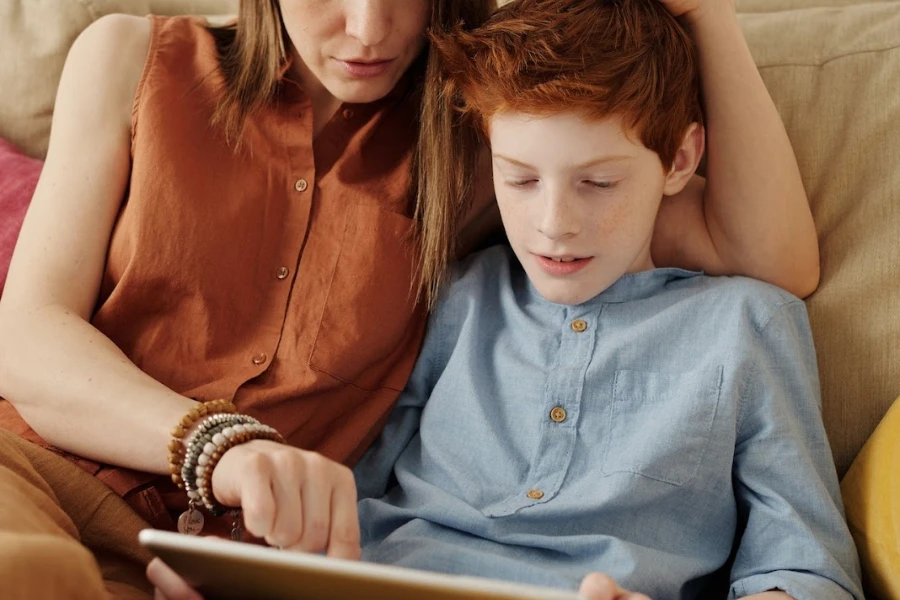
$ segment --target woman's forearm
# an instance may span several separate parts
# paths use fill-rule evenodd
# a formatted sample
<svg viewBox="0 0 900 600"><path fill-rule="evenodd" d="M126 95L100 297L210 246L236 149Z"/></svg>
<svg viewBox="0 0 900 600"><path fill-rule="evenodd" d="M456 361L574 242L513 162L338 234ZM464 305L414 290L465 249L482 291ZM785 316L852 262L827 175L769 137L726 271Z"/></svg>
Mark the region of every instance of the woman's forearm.
<svg viewBox="0 0 900 600"><path fill-rule="evenodd" d="M10 401L34 430L50 443L62 449L97 461L160 474L168 473L167 446L171 429L192 406L194 401L176 394L141 371L107 338L80 317L60 307L51 305L37 310L0 310L0 395Z"/></svg>
<svg viewBox="0 0 900 600"><path fill-rule="evenodd" d="M707 183L704 196L704 213L711 239L726 271L757 277L782 286L803 297L814 291L819 279L819 262L816 232L794 153L779 115L758 72L730 2L708 2L699 9L683 16L699 49L707 129Z"/></svg>

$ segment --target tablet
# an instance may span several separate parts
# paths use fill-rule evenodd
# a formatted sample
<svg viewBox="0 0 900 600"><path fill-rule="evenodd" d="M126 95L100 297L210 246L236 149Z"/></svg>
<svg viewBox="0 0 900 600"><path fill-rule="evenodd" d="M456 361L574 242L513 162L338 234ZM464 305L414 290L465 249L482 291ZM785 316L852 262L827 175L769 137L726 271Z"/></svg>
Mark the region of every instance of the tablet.
<svg viewBox="0 0 900 600"><path fill-rule="evenodd" d="M578 600L579 596L573 592L476 577L441 574L405 568L323 557L214 538L189 536L165 531L147 529L140 532L139 542L159 557L202 593L207 600L227 599L281 600L354 600L363 598L377 600Z"/></svg>

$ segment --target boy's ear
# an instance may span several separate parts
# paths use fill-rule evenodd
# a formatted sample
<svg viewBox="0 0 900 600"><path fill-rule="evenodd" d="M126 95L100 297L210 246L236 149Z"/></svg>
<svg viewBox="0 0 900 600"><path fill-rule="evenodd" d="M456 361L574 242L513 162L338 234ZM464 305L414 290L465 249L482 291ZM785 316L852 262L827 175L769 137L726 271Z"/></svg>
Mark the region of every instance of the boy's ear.
<svg viewBox="0 0 900 600"><path fill-rule="evenodd" d="M682 190L692 178L702 158L705 147L705 130L699 123L692 123L688 128L677 151L669 172L666 177L663 193L667 196L675 195Z"/></svg>

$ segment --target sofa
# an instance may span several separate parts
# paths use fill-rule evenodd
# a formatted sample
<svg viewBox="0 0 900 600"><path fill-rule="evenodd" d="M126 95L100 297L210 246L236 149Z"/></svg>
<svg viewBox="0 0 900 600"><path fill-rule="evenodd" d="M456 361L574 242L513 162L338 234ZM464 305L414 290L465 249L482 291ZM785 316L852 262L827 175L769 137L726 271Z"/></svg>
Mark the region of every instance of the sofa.
<svg viewBox="0 0 900 600"><path fill-rule="evenodd" d="M894 402L900 392L900 0L736 0L741 23L761 74L781 114L796 153L819 233L822 276L819 288L807 301L820 367L824 419L841 481L848 521L861 553L867 594L872 598L900 598L900 401ZM0 294L12 246L46 151L55 90L67 49L81 30L105 13L230 15L236 12L238 0L5 0L0 3L0 175Z"/></svg>

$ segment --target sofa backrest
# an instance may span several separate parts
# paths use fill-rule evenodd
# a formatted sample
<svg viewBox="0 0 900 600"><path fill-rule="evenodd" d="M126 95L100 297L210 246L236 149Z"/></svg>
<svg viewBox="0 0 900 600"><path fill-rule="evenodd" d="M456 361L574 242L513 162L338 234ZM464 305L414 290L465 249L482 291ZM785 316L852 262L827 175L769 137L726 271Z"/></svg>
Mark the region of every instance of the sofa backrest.
<svg viewBox="0 0 900 600"><path fill-rule="evenodd" d="M236 13L238 0L4 0L0 6L0 75L0 137L12 142L28 154L35 157L43 157L46 152L56 88L67 52L77 35L93 21L106 14L123 13L136 15L155 14L211 14Z"/></svg>

